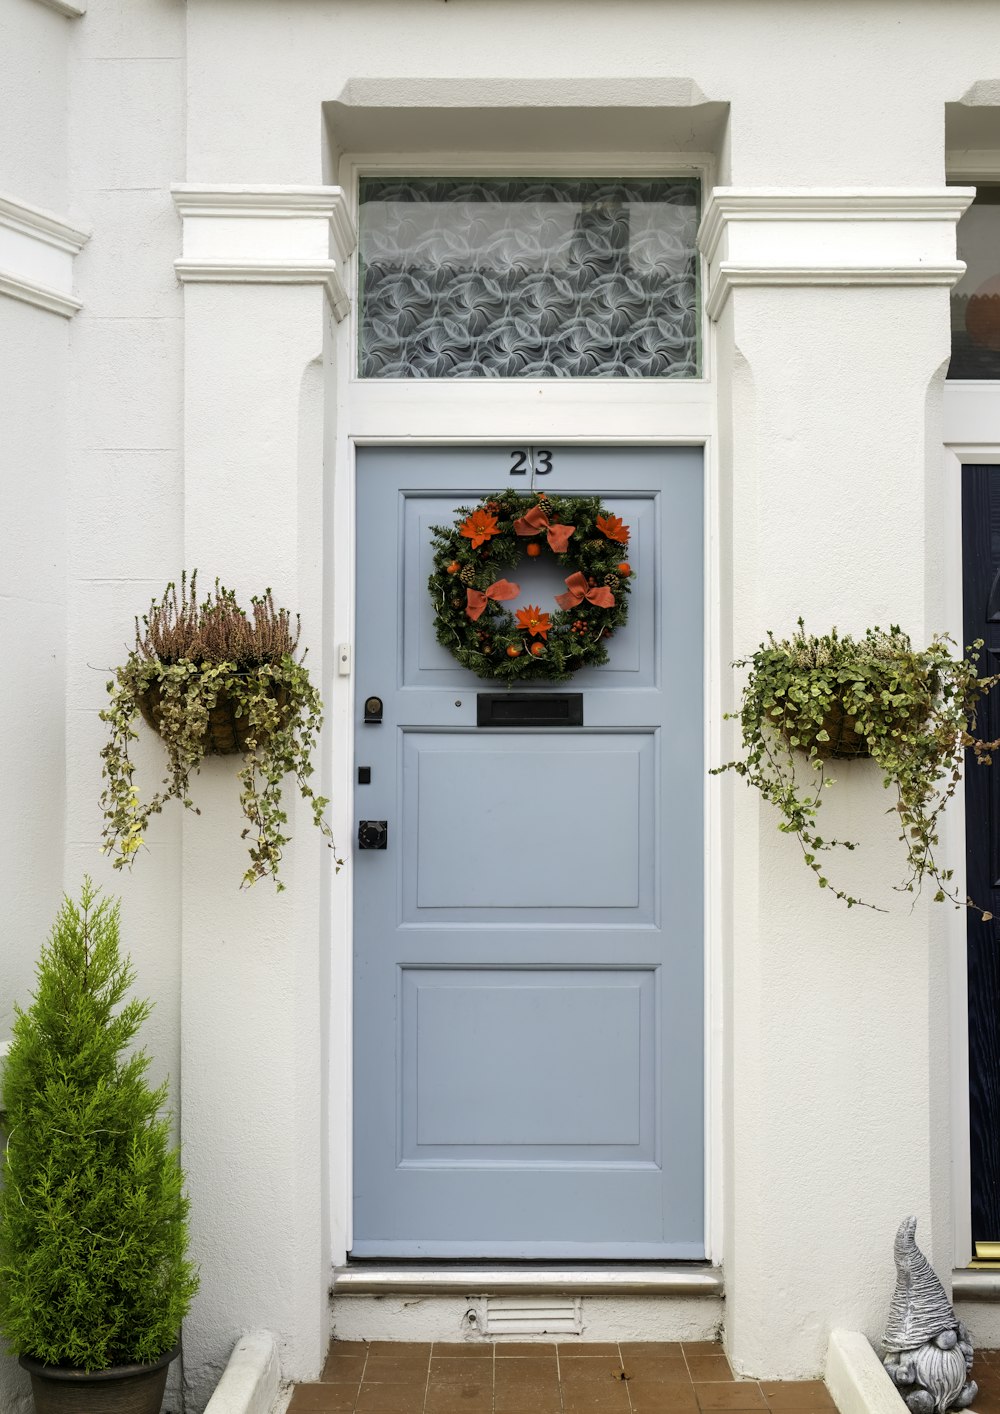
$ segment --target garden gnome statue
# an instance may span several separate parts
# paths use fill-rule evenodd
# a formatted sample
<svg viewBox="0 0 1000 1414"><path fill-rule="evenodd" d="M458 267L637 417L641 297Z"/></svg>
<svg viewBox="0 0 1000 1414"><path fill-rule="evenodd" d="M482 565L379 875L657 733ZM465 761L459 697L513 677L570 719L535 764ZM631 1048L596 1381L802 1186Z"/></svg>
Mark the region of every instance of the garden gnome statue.
<svg viewBox="0 0 1000 1414"><path fill-rule="evenodd" d="M939 1279L914 1241L917 1218L910 1216L901 1223L895 1238L894 1253L897 1277L883 1342L888 1352L883 1364L913 1414L944 1414L948 1410L965 1410L977 1396L978 1386L970 1377L974 1353L967 1329L957 1318Z"/></svg>

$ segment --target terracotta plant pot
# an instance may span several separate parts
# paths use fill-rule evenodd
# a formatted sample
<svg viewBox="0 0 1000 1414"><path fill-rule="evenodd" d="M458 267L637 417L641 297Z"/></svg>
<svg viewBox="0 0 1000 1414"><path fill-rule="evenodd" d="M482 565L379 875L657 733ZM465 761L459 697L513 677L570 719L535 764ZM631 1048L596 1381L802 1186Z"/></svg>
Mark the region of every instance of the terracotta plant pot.
<svg viewBox="0 0 1000 1414"><path fill-rule="evenodd" d="M153 1363L117 1366L104 1371L88 1372L68 1367L52 1366L22 1355L18 1362L30 1374L36 1414L160 1414L169 1364L180 1350L179 1343Z"/></svg>
<svg viewBox="0 0 1000 1414"><path fill-rule="evenodd" d="M235 702L223 691L219 695L216 705L210 712L205 741L205 754L237 754L246 750L246 743L251 731L249 719L245 714L237 716ZM159 734L160 710L161 699L158 685L154 683L138 700L141 715L148 725ZM287 694L283 688L276 688L274 694L280 710L287 706ZM258 741L263 742L267 737L262 733ZM287 720L287 712L282 719Z"/></svg>

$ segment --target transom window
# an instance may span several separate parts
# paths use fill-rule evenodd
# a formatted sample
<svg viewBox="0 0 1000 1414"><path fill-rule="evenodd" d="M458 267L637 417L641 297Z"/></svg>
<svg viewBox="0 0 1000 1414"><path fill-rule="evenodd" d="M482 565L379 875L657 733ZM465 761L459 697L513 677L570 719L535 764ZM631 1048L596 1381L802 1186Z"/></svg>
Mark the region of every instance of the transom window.
<svg viewBox="0 0 1000 1414"><path fill-rule="evenodd" d="M359 373L364 378L692 378L700 376L700 313L696 240L700 192L695 178L520 178L460 179L363 177L360 188Z"/></svg>
<svg viewBox="0 0 1000 1414"><path fill-rule="evenodd" d="M967 265L966 272L953 289L951 299L952 354L947 377L954 380L1000 380L1000 185L978 184L976 198L960 219L957 229L957 254Z"/></svg>

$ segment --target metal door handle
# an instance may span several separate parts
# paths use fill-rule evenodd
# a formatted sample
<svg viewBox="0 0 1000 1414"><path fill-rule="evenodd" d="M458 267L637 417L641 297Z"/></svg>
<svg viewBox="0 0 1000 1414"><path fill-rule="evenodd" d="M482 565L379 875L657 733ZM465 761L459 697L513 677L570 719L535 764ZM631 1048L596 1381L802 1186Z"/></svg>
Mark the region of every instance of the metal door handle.
<svg viewBox="0 0 1000 1414"><path fill-rule="evenodd" d="M358 827L358 850L387 850L387 820L361 820Z"/></svg>

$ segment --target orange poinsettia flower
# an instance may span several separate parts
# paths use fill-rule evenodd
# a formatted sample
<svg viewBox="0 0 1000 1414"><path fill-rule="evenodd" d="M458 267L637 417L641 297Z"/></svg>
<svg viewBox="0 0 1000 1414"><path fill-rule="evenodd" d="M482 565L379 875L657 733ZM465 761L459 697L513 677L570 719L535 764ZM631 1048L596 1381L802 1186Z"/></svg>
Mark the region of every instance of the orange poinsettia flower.
<svg viewBox="0 0 1000 1414"><path fill-rule="evenodd" d="M596 523L598 530L611 540L618 543L625 544L629 541L630 530L618 516L611 514L604 516L597 516Z"/></svg>
<svg viewBox="0 0 1000 1414"><path fill-rule="evenodd" d="M538 606L529 605L517 611L516 618L520 627L527 630L531 634L545 638L551 626L549 613L543 613Z"/></svg>
<svg viewBox="0 0 1000 1414"><path fill-rule="evenodd" d="M459 527L460 534L470 539L472 543L472 548L477 548L500 532L496 516L483 508L479 508L473 512Z"/></svg>

